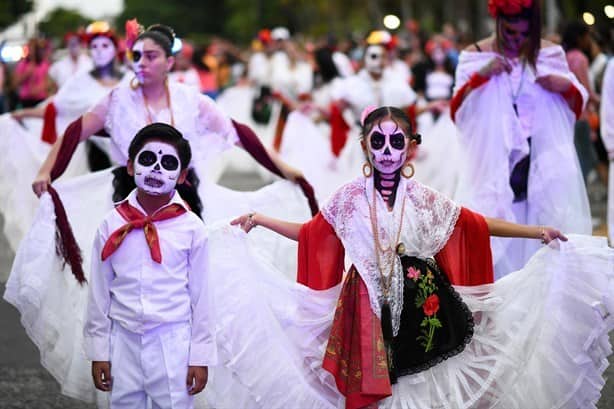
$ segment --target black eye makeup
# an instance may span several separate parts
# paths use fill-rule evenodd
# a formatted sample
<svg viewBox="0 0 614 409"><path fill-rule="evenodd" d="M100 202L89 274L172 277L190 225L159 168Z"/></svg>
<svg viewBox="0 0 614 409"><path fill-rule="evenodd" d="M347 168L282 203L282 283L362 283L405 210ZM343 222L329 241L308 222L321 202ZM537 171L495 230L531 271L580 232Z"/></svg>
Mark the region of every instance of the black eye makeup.
<svg viewBox="0 0 614 409"><path fill-rule="evenodd" d="M161 160L161 164L163 168L169 171L173 171L177 169L179 167L179 163L178 159L174 156L170 155L163 155Z"/></svg>
<svg viewBox="0 0 614 409"><path fill-rule="evenodd" d="M377 131L376 131L371 134L370 140L370 144L372 149L377 150L381 149L385 144L385 136L381 133Z"/></svg>
<svg viewBox="0 0 614 409"><path fill-rule="evenodd" d="M404 148L405 146L405 135L401 133L396 133L391 135L390 136L390 145L395 149L400 150Z"/></svg>
<svg viewBox="0 0 614 409"><path fill-rule="evenodd" d="M133 62L137 62L141 59L142 55L143 54L139 51L133 51L132 54L132 58Z"/></svg>
<svg viewBox="0 0 614 409"><path fill-rule="evenodd" d="M154 164L157 160L157 158L156 154L151 151L146 150L140 153L137 159L137 161L140 165L145 166L150 166Z"/></svg>

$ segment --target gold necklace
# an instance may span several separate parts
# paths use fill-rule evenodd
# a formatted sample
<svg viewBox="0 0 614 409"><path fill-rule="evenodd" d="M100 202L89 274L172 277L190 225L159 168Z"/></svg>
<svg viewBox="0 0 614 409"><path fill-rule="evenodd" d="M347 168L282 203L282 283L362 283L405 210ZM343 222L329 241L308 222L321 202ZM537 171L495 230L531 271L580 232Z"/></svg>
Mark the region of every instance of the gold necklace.
<svg viewBox="0 0 614 409"><path fill-rule="evenodd" d="M174 127L175 125L174 116L171 104L170 95L167 81L165 81L165 85L166 103L168 109L170 113L170 125ZM144 101L147 115L148 124L152 124L153 120L150 109L149 103L146 94L141 86L141 90L143 97Z"/></svg>
<svg viewBox="0 0 614 409"><path fill-rule="evenodd" d="M385 300L388 301L390 288L391 287L393 272L393 257L395 256L393 251L391 242L389 240L387 248L383 248L379 239L379 233L377 221L376 196L376 189L374 185L373 189L372 202L372 206L369 206L372 231L373 231L375 256L380 275L380 279L382 286L382 290ZM401 206L401 217L398 230L395 239L397 252L404 252L404 244L399 242L404 219L404 210L407 194L403 191L403 200ZM383 273L384 269L381 264L380 250L386 257L390 271L387 277Z"/></svg>

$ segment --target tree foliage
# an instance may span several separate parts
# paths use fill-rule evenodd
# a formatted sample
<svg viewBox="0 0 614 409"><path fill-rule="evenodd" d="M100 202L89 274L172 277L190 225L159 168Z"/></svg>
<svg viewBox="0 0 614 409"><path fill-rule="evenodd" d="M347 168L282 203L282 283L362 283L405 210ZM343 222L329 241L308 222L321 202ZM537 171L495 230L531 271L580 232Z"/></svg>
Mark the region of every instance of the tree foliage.
<svg viewBox="0 0 614 409"><path fill-rule="evenodd" d="M58 7L51 11L38 25L39 32L47 37L56 38L62 38L67 31L75 31L80 27L85 27L91 20L74 10Z"/></svg>
<svg viewBox="0 0 614 409"><path fill-rule="evenodd" d="M0 30L2 30L14 23L24 14L32 10L33 6L33 0L2 0L0 3Z"/></svg>

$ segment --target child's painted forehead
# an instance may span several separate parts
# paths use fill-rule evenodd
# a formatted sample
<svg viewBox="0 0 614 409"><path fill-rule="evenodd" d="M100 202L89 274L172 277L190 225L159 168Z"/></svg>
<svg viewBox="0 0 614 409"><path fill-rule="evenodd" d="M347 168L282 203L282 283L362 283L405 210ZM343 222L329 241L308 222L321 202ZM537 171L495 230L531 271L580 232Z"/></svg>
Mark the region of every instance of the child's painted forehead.
<svg viewBox="0 0 614 409"><path fill-rule="evenodd" d="M373 134L375 132L386 134L405 133L398 123L391 118L385 118L379 122L374 125L369 133L369 134Z"/></svg>
<svg viewBox="0 0 614 409"><path fill-rule="evenodd" d="M171 155L178 157L177 149L172 145L168 143L160 141L154 140L146 142L140 150L139 153L146 151L150 151L156 153L156 154Z"/></svg>

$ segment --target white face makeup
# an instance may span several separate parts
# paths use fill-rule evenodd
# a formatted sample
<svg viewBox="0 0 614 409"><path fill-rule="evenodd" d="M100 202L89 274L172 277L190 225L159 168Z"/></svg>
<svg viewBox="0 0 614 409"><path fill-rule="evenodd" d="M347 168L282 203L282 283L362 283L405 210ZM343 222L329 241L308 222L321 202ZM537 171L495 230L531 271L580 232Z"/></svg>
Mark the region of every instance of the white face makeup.
<svg viewBox="0 0 614 409"><path fill-rule="evenodd" d="M385 61L385 51L383 47L378 45L372 45L367 47L365 51L364 61L366 70L372 73L378 74L382 73L384 67Z"/></svg>
<svg viewBox="0 0 614 409"><path fill-rule="evenodd" d="M408 138L403 130L397 123L390 119L387 119L374 126L368 136L367 142L372 165L376 169L383 174L390 174L395 172L402 168L407 159L407 154Z"/></svg>
<svg viewBox="0 0 614 409"><path fill-rule="evenodd" d="M136 156L134 163L134 177L136 186L151 195L161 195L170 193L175 187L181 172L180 160L176 150L173 146L162 142L153 141L145 144Z"/></svg>
<svg viewBox="0 0 614 409"><path fill-rule="evenodd" d="M111 63L115 57L116 53L116 48L112 40L104 36L98 36L93 39L90 43L90 53L95 66L98 67L104 67Z"/></svg>
<svg viewBox="0 0 614 409"><path fill-rule="evenodd" d="M519 52L528 41L530 33L530 26L528 21L520 19L513 21L507 21L503 18L501 21L500 33L502 38L503 47L509 51L515 52Z"/></svg>

